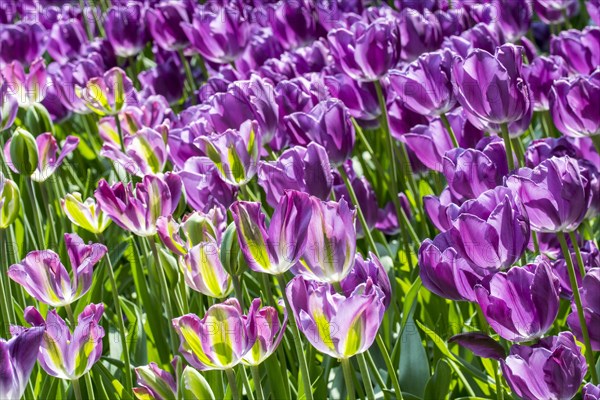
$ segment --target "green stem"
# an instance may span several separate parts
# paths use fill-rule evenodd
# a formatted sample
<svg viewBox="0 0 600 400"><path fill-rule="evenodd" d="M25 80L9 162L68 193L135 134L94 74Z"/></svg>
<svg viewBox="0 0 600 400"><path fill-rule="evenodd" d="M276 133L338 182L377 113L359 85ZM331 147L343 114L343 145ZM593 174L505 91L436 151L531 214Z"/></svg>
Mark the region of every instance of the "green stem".
<svg viewBox="0 0 600 400"><path fill-rule="evenodd" d="M125 154L125 150L124 141L122 129L118 114L117 113L114 117L117 130L119 138L121 151Z"/></svg>
<svg viewBox="0 0 600 400"><path fill-rule="evenodd" d="M40 215L39 206L38 208L39 203L30 177L25 177L25 179L29 193L30 200L32 211L34 215L34 220L37 231L37 245L42 247L45 246L44 234L44 230L41 222Z"/></svg>
<svg viewBox="0 0 600 400"><path fill-rule="evenodd" d="M399 180L398 175L398 162L394 151L395 143L390 131L389 126L386 100L385 99L380 82L376 81L374 82L381 111L382 112L381 121L385 133L387 137L389 156L391 164L392 175L391 178L392 188L394 192L391 197L397 197L397 184Z"/></svg>
<svg viewBox="0 0 600 400"><path fill-rule="evenodd" d="M245 309L244 304L243 293L240 281L240 277L238 275L232 274L231 276L235 294L235 296L239 302L242 309Z"/></svg>
<svg viewBox="0 0 600 400"><path fill-rule="evenodd" d="M340 360L346 385L346 389L349 400L355 400L355 391L353 379L353 374L349 359L345 358Z"/></svg>
<svg viewBox="0 0 600 400"><path fill-rule="evenodd" d="M449 121L445 113L441 113L440 117L448 133L449 134L454 147L456 148L460 147Z"/></svg>
<svg viewBox="0 0 600 400"><path fill-rule="evenodd" d="M118 286L114 274L114 269L110 257L110 253L107 253L105 257L107 261L108 272L110 283L112 287L112 293L115 310L120 337L122 344L123 359L126 367L125 376L125 390L129 393L133 387L133 383L131 373L131 365L129 353L129 348L126 335L123 316L119 299ZM106 244L102 233L98 234L98 238L101 243Z"/></svg>
<svg viewBox="0 0 600 400"><path fill-rule="evenodd" d="M502 400L504 399L503 386L502 381L501 374L499 370L498 362L496 360L492 360L492 363L494 371L494 377L496 388L496 392L497 400Z"/></svg>
<svg viewBox="0 0 600 400"><path fill-rule="evenodd" d="M508 125L505 123L501 124L502 137L504 141L506 152L507 164L508 162L509 171L511 171L515 169L513 152L512 147L511 141L508 129Z"/></svg>
<svg viewBox="0 0 600 400"><path fill-rule="evenodd" d="M196 102L195 91L196 93L197 88L195 84L193 76L190 65L187 59L184 54L183 49L179 49L178 52L182 63L184 67L186 78L188 82L189 87L192 93L191 92L192 103L195 104Z"/></svg>
<svg viewBox="0 0 600 400"><path fill-rule="evenodd" d="M254 400L254 398L250 385L244 366L245 365L240 365L239 368L238 372L241 374L242 382L247 394L248 400Z"/></svg>
<svg viewBox="0 0 600 400"><path fill-rule="evenodd" d="M264 400L265 398L262 390L261 383L259 366L257 365L256 365L251 367L252 378L253 380L256 393L256 396L257 400Z"/></svg>
<svg viewBox="0 0 600 400"><path fill-rule="evenodd" d="M359 367L364 386L365 386L365 390L368 400L374 400L375 396L369 372L365 358L363 353L355 355L359 366Z"/></svg>
<svg viewBox="0 0 600 400"><path fill-rule="evenodd" d="M240 396L235 376L233 370L234 369L226 369L225 371L228 381L232 394L232 398L235 400L240 400Z"/></svg>
<svg viewBox="0 0 600 400"><path fill-rule="evenodd" d="M386 365L390 377L392 382L396 397L399 400L403 400L403 397L399 382L397 372L396 374L396 369L393 364L384 342L380 334L377 334L376 338L376 342Z"/></svg>
<svg viewBox="0 0 600 400"><path fill-rule="evenodd" d="M304 393L305 393L306 400L313 400L312 387L307 364L305 356L302 347L302 343L300 335L293 312L286 294L286 284L284 276L282 274L276 276L281 290L284 303L289 315L288 322L293 335L293 340L299 363L300 371L302 376Z"/></svg>
<svg viewBox="0 0 600 400"><path fill-rule="evenodd" d="M540 254L539 242L538 239L537 232L533 231L531 231L532 239L534 247L535 254L538 255Z"/></svg>
<svg viewBox="0 0 600 400"><path fill-rule="evenodd" d="M72 380L71 381L73 388L74 393L76 400L83 400L80 386L79 381L76 379Z"/></svg>
<svg viewBox="0 0 600 400"><path fill-rule="evenodd" d="M599 155L600 153L600 135L592 135L591 138L596 150Z"/></svg>
<svg viewBox="0 0 600 400"><path fill-rule="evenodd" d="M388 390L386 383L383 379L379 372L375 363L370 353L371 352L366 351L368 352L363 353L367 362L376 381L382 390L384 394L384 398L387 399L389 398L389 394L385 392Z"/></svg>
<svg viewBox="0 0 600 400"><path fill-rule="evenodd" d="M577 261L579 269L582 279L586 275L585 266L577 239L575 232L569 232L569 237L571 241L573 247L575 251Z"/></svg>
<svg viewBox="0 0 600 400"><path fill-rule="evenodd" d="M347 174L343 167L339 167L338 169L341 176L345 184L350 196L351 200L354 205L358 215L359 220L361 224L366 238L369 243L369 246L377 257L379 257L379 253L371 232L365 218L355 192Z"/></svg>
<svg viewBox="0 0 600 400"><path fill-rule="evenodd" d="M582 304L579 289L576 278L573 262L567 244L565 234L562 232L558 232L557 236L560 243L561 249L566 262L572 291L582 332L583 339L585 346L585 354L588 364L588 370L590 371L593 385L597 385L598 381L591 344L584 314L584 310Z"/></svg>
<svg viewBox="0 0 600 400"><path fill-rule="evenodd" d="M87 396L88 396L87 400L95 400L95 397L92 385L91 377L89 372L84 375L84 380L86 384Z"/></svg>

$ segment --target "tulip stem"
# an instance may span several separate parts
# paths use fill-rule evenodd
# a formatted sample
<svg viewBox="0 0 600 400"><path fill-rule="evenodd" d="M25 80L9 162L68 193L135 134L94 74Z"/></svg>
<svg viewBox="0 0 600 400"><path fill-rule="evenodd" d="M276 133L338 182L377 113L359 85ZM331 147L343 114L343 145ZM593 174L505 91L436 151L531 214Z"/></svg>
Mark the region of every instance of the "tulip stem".
<svg viewBox="0 0 600 400"><path fill-rule="evenodd" d="M579 269L582 279L586 275L585 266L577 239L575 232L571 231L573 232L569 232L569 237L571 241L573 247L575 251L577 261Z"/></svg>
<svg viewBox="0 0 600 400"><path fill-rule="evenodd" d="M355 400L355 391L353 379L353 374L349 359L345 358L340 360L341 364L346 385L347 396L351 400Z"/></svg>
<svg viewBox="0 0 600 400"><path fill-rule="evenodd" d="M259 365L255 365L251 367L252 378L254 383L256 394L256 396L257 400L264 400L265 398L262 390L261 383Z"/></svg>
<svg viewBox="0 0 600 400"><path fill-rule="evenodd" d="M242 309L244 309L244 303L243 292L240 281L240 277L238 275L232 274L231 273L231 278L234 289L235 296L238 300Z"/></svg>
<svg viewBox="0 0 600 400"><path fill-rule="evenodd" d="M197 89L194 80L190 65L187 59L184 54L183 49L179 49L178 52L182 63L184 67L186 77L191 93L192 103L194 104L196 103L195 98L195 93Z"/></svg>
<svg viewBox="0 0 600 400"><path fill-rule="evenodd" d="M371 379L364 355L363 353L355 355L359 366L359 367L364 386L365 386L365 390L368 400L374 400L375 398Z"/></svg>
<svg viewBox="0 0 600 400"><path fill-rule="evenodd" d="M459 148L460 147L458 141L447 117L445 113L441 113L440 117L448 133L455 148Z"/></svg>
<svg viewBox="0 0 600 400"><path fill-rule="evenodd" d="M396 369L393 364L384 342L380 334L377 334L376 338L376 342L386 365L387 370L388 368L388 373L391 379L394 390L395 391L396 399L403 400L403 397L399 382L397 372L396 374Z"/></svg>
<svg viewBox="0 0 600 400"><path fill-rule="evenodd" d="M40 211L38 205L37 197L30 177L26 177L25 179L29 193L30 201L35 224L38 232L37 233L38 246L43 247L45 246L44 234L44 230L41 222L40 215Z"/></svg>
<svg viewBox="0 0 600 400"><path fill-rule="evenodd" d="M594 145L596 150L599 155L600 153L600 135L592 135L591 137L593 144Z"/></svg>
<svg viewBox="0 0 600 400"><path fill-rule="evenodd" d="M501 124L502 137L505 145L505 149L508 167L509 167L509 172L515 169L513 152L512 147L511 140L508 129L508 125L505 123Z"/></svg>
<svg viewBox="0 0 600 400"><path fill-rule="evenodd" d="M585 318L578 285L577 282L573 263L569 249L566 240L565 234L562 232L558 232L557 237L560 243L561 249L566 262L571 287L582 332L583 339L585 346L585 357L586 357L593 384L597 385L598 381L591 344Z"/></svg>
<svg viewBox="0 0 600 400"><path fill-rule="evenodd" d="M133 383L131 373L131 365L127 340L125 331L124 320L119 299L118 286L114 275L114 271L109 251L105 256L107 263L109 278L112 289L112 293L115 310L120 337L122 343L123 357L126 369L125 374L125 384L126 382L125 390L129 393L133 387ZM106 244L105 240L102 233L97 234L98 239L101 243Z"/></svg>
<svg viewBox="0 0 600 400"><path fill-rule="evenodd" d="M226 369L225 371L228 381L232 394L232 398L235 400L240 400L240 397L236 380L233 369L229 368L231 369Z"/></svg>
<svg viewBox="0 0 600 400"><path fill-rule="evenodd" d="M338 169L341 176L348 190L351 200L354 205L358 215L358 217L370 247L377 257L379 257L379 253L371 232L368 225L363 213L355 192L347 174L343 167L340 166Z"/></svg>
<svg viewBox="0 0 600 400"><path fill-rule="evenodd" d="M246 391L247 396L249 400L254 400L254 398L246 372L244 365L240 365L239 368L238 372L241 376L243 385Z"/></svg>
<svg viewBox="0 0 600 400"><path fill-rule="evenodd" d="M82 396L80 384L78 380L76 379L72 380L71 381L73 387L73 390L76 400L82 400Z"/></svg>
<svg viewBox="0 0 600 400"><path fill-rule="evenodd" d="M283 274L277 275L278 283L280 287L285 306L289 316L288 321L290 327L292 331L294 344L298 359L303 382L303 388L306 400L313 400L312 387L307 364L305 356L302 347L302 342L296 321L286 293L286 283Z"/></svg>
<svg viewBox="0 0 600 400"><path fill-rule="evenodd" d="M504 398L503 387L501 375L499 370L499 366L497 361L493 359L492 363L494 371L494 381L495 379L496 390L497 400L503 400Z"/></svg>
<svg viewBox="0 0 600 400"><path fill-rule="evenodd" d="M121 151L124 153L126 152L124 142L123 134L121 125L118 114L117 113L114 117L117 130L119 138Z"/></svg>

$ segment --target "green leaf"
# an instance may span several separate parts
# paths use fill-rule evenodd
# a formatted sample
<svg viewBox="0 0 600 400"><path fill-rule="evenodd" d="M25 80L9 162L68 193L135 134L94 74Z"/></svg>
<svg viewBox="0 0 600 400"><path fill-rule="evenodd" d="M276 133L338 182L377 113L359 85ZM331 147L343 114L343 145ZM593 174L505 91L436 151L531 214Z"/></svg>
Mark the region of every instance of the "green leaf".
<svg viewBox="0 0 600 400"><path fill-rule="evenodd" d="M428 380L430 375L429 362L418 330L411 315L400 338L401 342L400 361L399 369L400 371L400 385L403 391L422 397Z"/></svg>
<svg viewBox="0 0 600 400"><path fill-rule="evenodd" d="M451 367L449 366L448 362L443 359L440 359L437 364L434 375L429 380L426 387L424 398L427 399L437 399L441 400L446 398L449 394L450 386L452 375Z"/></svg>
<svg viewBox="0 0 600 400"><path fill-rule="evenodd" d="M180 387L183 393L183 399L191 398L201 400L209 399L210 400L214 400L215 397L206 379L196 370L188 366L184 370L181 377L181 385Z"/></svg>
<svg viewBox="0 0 600 400"><path fill-rule="evenodd" d="M403 308L402 320L401 327L403 328L406 324L408 319L411 314L411 310L422 286L422 282L419 276L413 283L411 287L405 297Z"/></svg>

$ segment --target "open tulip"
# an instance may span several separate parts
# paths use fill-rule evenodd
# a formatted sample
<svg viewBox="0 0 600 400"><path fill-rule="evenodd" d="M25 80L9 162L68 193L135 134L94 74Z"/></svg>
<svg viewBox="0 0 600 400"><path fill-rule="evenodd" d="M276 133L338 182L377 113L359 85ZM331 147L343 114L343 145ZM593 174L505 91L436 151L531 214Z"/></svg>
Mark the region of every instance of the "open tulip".
<svg viewBox="0 0 600 400"><path fill-rule="evenodd" d="M85 87L75 86L75 95L84 102L88 108L97 114L102 116L109 115L115 115L122 111L125 106L137 103L137 98L133 84L124 71L117 67L115 67L104 73L103 77L94 77L87 81Z"/></svg>
<svg viewBox="0 0 600 400"><path fill-rule="evenodd" d="M36 103L40 103L46 96L50 81L47 75L45 61L40 58L34 61L31 65L28 73L26 73L22 65L18 62L14 62L4 67L1 72L8 84L14 97L15 97L21 107L28 107Z"/></svg>
<svg viewBox="0 0 600 400"><path fill-rule="evenodd" d="M202 319L192 313L173 319L172 323L180 338L180 351L188 362L194 367L202 371L209 370L223 370L230 369L236 366L254 345L257 337L255 315L260 303L259 299L254 300L247 315L244 315L237 299L229 299L222 303L211 306Z"/></svg>
<svg viewBox="0 0 600 400"><path fill-rule="evenodd" d="M0 171L0 230L5 229L12 224L19 214L21 201L19 187L15 182L6 178Z"/></svg>
<svg viewBox="0 0 600 400"><path fill-rule="evenodd" d="M299 329L317 350L335 358L345 359L364 352L372 345L383 318L385 309L384 300L385 296L381 290L369 280L355 288L348 297L335 292L331 284L307 280L299 275L287 284L286 293Z"/></svg>
<svg viewBox="0 0 600 400"><path fill-rule="evenodd" d="M253 366L259 365L275 352L281 341L285 332L287 324L287 310L282 323L280 323L277 309L273 307L268 306L257 309L253 315L256 328L256 341L253 346L244 356L242 360L242 364ZM257 306L260 307L260 302Z"/></svg>
<svg viewBox="0 0 600 400"><path fill-rule="evenodd" d="M57 254L51 250L32 251L19 263L11 266L8 271L8 276L23 287L34 298L46 304L56 307L69 305L87 293L91 286L92 282L93 267L107 252L107 248L100 244L85 244L77 234L65 234L64 238L69 258L73 272L71 277Z"/></svg>
<svg viewBox="0 0 600 400"><path fill-rule="evenodd" d="M559 298L558 294L559 284L547 261L542 259L523 267L514 267L507 271L494 274L490 279L475 287L477 300L489 324L502 338L515 342L529 341L541 337L552 325L558 313L559 303Z"/></svg>
<svg viewBox="0 0 600 400"><path fill-rule="evenodd" d="M280 200L272 216L268 229L265 225L265 215L262 213L260 203L246 202L237 202L232 205L231 209L237 229L239 245L250 268L255 271L278 275L282 274L296 264L304 253L307 242L309 225L313 211L312 201L306 193L291 191L287 191Z"/></svg>
<svg viewBox="0 0 600 400"><path fill-rule="evenodd" d="M506 183L520 198L527 212L532 229L537 232L567 232L575 230L584 219L591 202L590 188L586 178L581 175L579 166L577 161L569 157L553 157L544 161L533 169L527 168L520 168L516 174L509 177Z"/></svg>
<svg viewBox="0 0 600 400"><path fill-rule="evenodd" d="M596 351L600 351L600 333L598 329L592 328L599 326L600 322L600 268L593 268L588 271L583 279L581 293L584 316L589 333L592 350ZM578 339L583 341L583 337L580 322L576 310L567 317L567 322Z"/></svg>
<svg viewBox="0 0 600 400"><path fill-rule="evenodd" d="M105 213L103 213L97 205L94 198L88 198L84 201L82 201L81 193L73 192L75 193L68 194L61 201L61 206L66 215L72 223L94 234L100 234L107 228L111 221Z"/></svg>
<svg viewBox="0 0 600 400"><path fill-rule="evenodd" d="M28 383L30 375L35 365L37 358L39 349L45 329L36 327L36 328L27 329L21 332L7 341L0 338L0 398L5 399L20 399L23 395Z"/></svg>
<svg viewBox="0 0 600 400"><path fill-rule="evenodd" d="M383 300L386 308L391 304L392 296L392 289L387 272L375 254L369 252L369 258L365 259L360 253L356 253L355 262L353 267L350 272L340 283L342 290L347 297L351 295L355 288L369 280L381 290L385 297Z"/></svg>
<svg viewBox="0 0 600 400"><path fill-rule="evenodd" d="M159 217L172 215L177 207L181 194L182 183L178 175L167 173L162 177L150 175L145 176L141 182L137 183L134 191L131 183L124 184L120 181L111 187L105 180L101 180L95 192L95 197L100 209L110 217L120 227L139 236L153 236L156 232L156 223Z"/></svg>
<svg viewBox="0 0 600 400"><path fill-rule="evenodd" d="M573 335L569 332L562 332L557 336L552 336L543 339L533 346L515 345L511 347L509 356L501 362L504 377L515 394L525 400L552 399L570 399L575 396L582 382L587 370L587 365L584 357L576 343Z"/></svg>
<svg viewBox="0 0 600 400"><path fill-rule="evenodd" d="M45 372L51 376L62 379L75 380L86 374L100 358L102 354L102 339L105 335L104 328L99 324L104 310L104 305L89 304L78 316L77 323L72 332L55 310L49 311L45 320L35 307L27 307L24 312L26 321L31 325L45 327L42 343L39 349L38 360Z"/></svg>

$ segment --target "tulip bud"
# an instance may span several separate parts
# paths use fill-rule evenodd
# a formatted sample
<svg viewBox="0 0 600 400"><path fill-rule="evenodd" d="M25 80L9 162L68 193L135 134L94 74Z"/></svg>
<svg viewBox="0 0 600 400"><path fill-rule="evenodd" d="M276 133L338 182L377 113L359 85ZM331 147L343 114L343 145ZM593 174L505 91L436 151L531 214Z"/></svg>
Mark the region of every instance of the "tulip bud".
<svg viewBox="0 0 600 400"><path fill-rule="evenodd" d="M36 141L32 134L24 129L18 128L14 133L11 140L9 149L13 167L21 174L31 176L38 166L38 151Z"/></svg>
<svg viewBox="0 0 600 400"><path fill-rule="evenodd" d="M82 202L81 194L75 192L71 194L67 194L65 198L61 202L62 209L72 223L90 232L97 234L101 233L107 228L111 221L97 206L96 202L93 198L89 198Z"/></svg>
<svg viewBox="0 0 600 400"><path fill-rule="evenodd" d="M40 103L34 103L29 107L27 109L25 115L25 124L32 133L32 134L39 135L46 132L53 132L54 128L51 117L47 109Z"/></svg>
<svg viewBox="0 0 600 400"><path fill-rule="evenodd" d="M6 229L16 218L20 209L20 194L18 186L16 185L14 181L7 179L0 173L0 229Z"/></svg>

